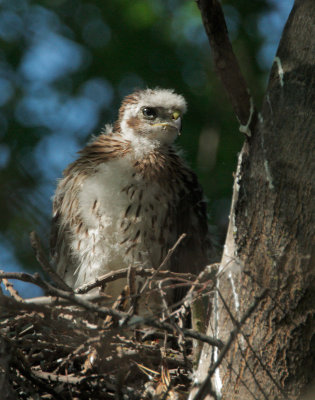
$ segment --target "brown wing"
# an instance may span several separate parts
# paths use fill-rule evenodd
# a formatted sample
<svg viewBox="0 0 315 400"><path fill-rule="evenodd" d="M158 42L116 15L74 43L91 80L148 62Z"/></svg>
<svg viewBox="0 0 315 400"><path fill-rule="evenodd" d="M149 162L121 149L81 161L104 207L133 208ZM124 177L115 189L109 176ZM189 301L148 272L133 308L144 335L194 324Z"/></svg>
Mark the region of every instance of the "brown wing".
<svg viewBox="0 0 315 400"><path fill-rule="evenodd" d="M59 275L71 286L72 284L71 279L67 279L67 276L71 277L74 274L76 262L73 258L70 245L71 237L82 223L79 213L78 198L77 194L80 186L80 182L84 179L84 174L73 175L70 173L65 172L65 177L59 183L54 197L53 206L53 216L51 224L50 247L51 257Z"/></svg>
<svg viewBox="0 0 315 400"><path fill-rule="evenodd" d="M80 153L80 157L66 168L63 174L63 179L59 181L53 201L53 216L51 226L50 247L52 260L57 269L57 271L63 279L69 274L70 278L78 263L73 257L70 245L71 237L84 228L79 209L78 194L82 184L86 177L94 173L99 164L106 162L107 160L122 156L128 152L130 148L129 142L122 140L118 135L106 134L102 134L84 148Z"/></svg>
<svg viewBox="0 0 315 400"><path fill-rule="evenodd" d="M203 193L196 176L191 170L185 179L184 183L187 191L181 198L176 213L176 219L177 233L178 237L185 232L187 236L180 245L173 257L170 268L174 272L192 273L198 275L203 269L207 265L214 260L214 248L209 234L207 218L206 203ZM175 293L175 301L179 300L185 293L186 289L178 289Z"/></svg>
<svg viewBox="0 0 315 400"><path fill-rule="evenodd" d="M194 173L191 172L185 183L187 191L181 198L177 211L176 222L178 234L187 233L186 237L177 253L176 262L172 266L173 271L180 272L189 272L197 274L209 263L211 248L211 242L209 238L206 205L202 190Z"/></svg>

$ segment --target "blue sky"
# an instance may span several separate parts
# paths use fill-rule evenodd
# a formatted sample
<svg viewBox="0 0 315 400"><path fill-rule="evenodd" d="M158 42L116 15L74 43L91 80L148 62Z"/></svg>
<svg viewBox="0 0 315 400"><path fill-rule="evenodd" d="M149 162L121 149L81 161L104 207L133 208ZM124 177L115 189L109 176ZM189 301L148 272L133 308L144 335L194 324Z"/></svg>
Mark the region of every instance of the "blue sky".
<svg viewBox="0 0 315 400"><path fill-rule="evenodd" d="M88 68L89 53L88 49L90 45L98 45L98 41L92 40L94 26L87 24L84 31L86 48L62 34L68 29L60 20L57 14L27 0L0 1L0 36L4 41L11 42L23 39L28 43L19 65L16 69L6 63L4 57L0 58L0 107L8 103L17 89L23 93L16 106L15 117L23 126L37 126L49 130L50 134L43 136L35 150L35 161L42 174L41 183L33 197L46 200L53 195L56 179L60 176L65 166L74 159L83 139L99 125L100 115L103 109L111 110L114 90L113 85L103 77L97 76L85 82L75 96L71 93L71 79L66 80L73 73L81 68ZM259 62L264 69L270 70L284 24L292 7L293 0L270 0L274 7L272 12L265 13L260 20L259 29L265 41L258 56ZM187 15L178 15L174 20L174 35L181 26L184 34L198 45L203 45L202 27L199 19L188 19L189 23L183 25L182 21L187 19ZM4 237L0 240L0 268L10 271L22 271L21 267L15 258L9 243ZM38 295L41 290L18 282L16 286L25 297ZM97 22L97 29L102 31L102 43L111 39L111 30L100 18ZM4 168L10 158L10 149L5 145L0 143L0 168ZM228 14L232 15L229 21L231 36L237 31L237 12L230 9ZM125 86L136 85L138 77L133 75L121 81L121 91L124 92ZM8 124L0 109L0 139ZM54 83L63 78L63 91L57 90Z"/></svg>

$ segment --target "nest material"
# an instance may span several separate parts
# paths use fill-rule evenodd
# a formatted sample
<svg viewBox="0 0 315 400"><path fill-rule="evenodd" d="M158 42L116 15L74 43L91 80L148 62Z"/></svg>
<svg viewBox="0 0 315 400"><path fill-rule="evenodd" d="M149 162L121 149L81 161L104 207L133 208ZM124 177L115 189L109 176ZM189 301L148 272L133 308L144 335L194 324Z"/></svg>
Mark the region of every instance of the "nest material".
<svg viewBox="0 0 315 400"><path fill-rule="evenodd" d="M189 391L194 360L197 356L193 349L193 339L198 339L222 348L222 343L206 336L202 333L188 328L191 303L201 296L213 286L208 274L203 273L198 278L190 274L173 274L166 271L136 268L131 274L130 269L113 272L74 292L69 290L58 278L52 285L37 275L6 273L1 273L0 278L11 296L0 294L0 385L3 399L159 399L186 399ZM159 290L163 299L162 312L149 318L136 315L136 299L147 294L152 290ZM111 307L105 306L110 300L101 293L89 295L89 291L122 276L127 277L128 283L126 290ZM36 284L44 289L46 297L30 299L22 299L7 278L18 279ZM190 286L188 293L178 309L168 306L163 295L166 280L171 286L182 285ZM138 275L146 277L145 290L141 293L131 293L129 288L135 285L130 281ZM44 268L47 273L47 263Z"/></svg>
<svg viewBox="0 0 315 400"><path fill-rule="evenodd" d="M64 305L49 305L42 311L13 310L6 313L6 318L2 318L0 326L3 352L7 357L2 363L2 369L8 381L7 389L16 394L13 398L27 399L32 398L78 398L82 399L99 398L115 398L119 395L129 399L151 398L147 389L165 391L170 383L173 391L185 391L189 382L188 376L191 370L191 357L178 349L172 334L166 349L162 334L157 333L154 340L149 339L147 329L143 328L136 331L137 339L130 328L120 328L111 322L97 321L98 315L76 307Z"/></svg>

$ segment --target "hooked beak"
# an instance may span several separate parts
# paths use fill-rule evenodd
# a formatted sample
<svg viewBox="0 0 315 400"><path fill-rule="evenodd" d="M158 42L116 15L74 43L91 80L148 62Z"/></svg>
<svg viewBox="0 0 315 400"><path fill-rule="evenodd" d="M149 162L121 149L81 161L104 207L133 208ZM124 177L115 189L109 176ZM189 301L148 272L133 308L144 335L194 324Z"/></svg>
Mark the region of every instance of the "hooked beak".
<svg viewBox="0 0 315 400"><path fill-rule="evenodd" d="M168 122L156 123L151 126L159 126L167 128L167 127L175 129L178 131L178 135L182 134L181 133L180 131L181 127L181 117L180 119L178 114L175 119L174 114L173 116L173 120L172 122ZM176 114L178 113L173 113Z"/></svg>

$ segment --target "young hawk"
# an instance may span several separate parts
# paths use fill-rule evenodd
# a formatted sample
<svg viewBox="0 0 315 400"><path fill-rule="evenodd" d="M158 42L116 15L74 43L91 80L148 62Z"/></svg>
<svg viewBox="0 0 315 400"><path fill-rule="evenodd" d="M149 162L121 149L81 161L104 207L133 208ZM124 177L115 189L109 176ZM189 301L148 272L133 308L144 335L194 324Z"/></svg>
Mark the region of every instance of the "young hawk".
<svg viewBox="0 0 315 400"><path fill-rule="evenodd" d="M209 242L207 224L206 208L202 192L195 175L182 159L172 144L180 133L182 116L186 110L186 103L183 97L167 89L147 89L133 93L125 98L120 108L118 121L112 126L106 126L106 130L82 150L78 159L67 167L59 183L54 197L51 245L51 253L58 272L73 289L105 273L132 265L157 268L182 233L186 233L187 237L174 254L168 266L172 271L198 273L208 262ZM125 285L125 280L119 280L108 285L105 291L115 299Z"/></svg>

